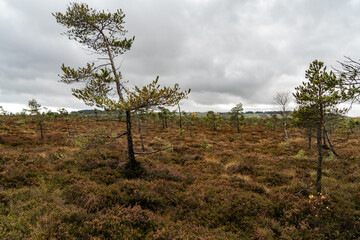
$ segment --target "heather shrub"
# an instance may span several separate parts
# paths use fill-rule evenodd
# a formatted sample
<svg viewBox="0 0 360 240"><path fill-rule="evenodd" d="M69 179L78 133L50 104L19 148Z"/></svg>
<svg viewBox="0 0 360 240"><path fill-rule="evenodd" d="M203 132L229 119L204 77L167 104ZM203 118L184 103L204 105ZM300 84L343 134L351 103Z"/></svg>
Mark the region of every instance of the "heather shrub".
<svg viewBox="0 0 360 240"><path fill-rule="evenodd" d="M283 235L293 239L313 239L314 237L317 239L354 239L360 237L360 226L353 214L349 214L347 209L340 210L331 200L330 197L319 194L320 195L309 195L307 199L303 198L296 202L291 209L286 210L284 214L287 228L284 229Z"/></svg>
<svg viewBox="0 0 360 240"><path fill-rule="evenodd" d="M185 181L187 179L185 175L179 171L178 171L172 167L162 166L160 167L156 167L152 169L149 169L147 175L147 179L151 180L160 179L169 180L167 181L181 182Z"/></svg>
<svg viewBox="0 0 360 240"><path fill-rule="evenodd" d="M181 221L173 222L169 221L162 224L152 235L149 239L166 240L172 240L195 239L218 240L236 240L240 238L239 234L231 232L225 231L221 228L216 228L214 229L206 227L191 223L187 221Z"/></svg>
<svg viewBox="0 0 360 240"><path fill-rule="evenodd" d="M74 135L86 137L92 134L91 129L96 129L100 122L84 119L72 119L71 132L66 128L64 121L54 121L53 126L47 133L55 141L40 142L33 129L34 125L27 122L18 126L14 125L15 119L4 120L3 137L7 145L0 145L0 239L209 239L360 239L359 188L359 145L358 130L348 140L332 135L332 139L340 155L336 160L327 161L328 151L324 153L323 186L324 197L314 195L317 163L315 147L304 152L298 149L307 149L308 143L302 132L296 128L288 129L292 137L292 148L283 147L280 143L283 139L283 131L268 131L263 120L255 119L258 124L254 127L250 123L242 129L241 139L234 139L234 130L229 126L224 125L220 132L209 131L206 126L193 126L190 137L187 133L178 136L178 128L170 127L165 131L145 122L149 131L144 134L144 141L152 146L149 151L161 149L166 141L171 141L175 151L164 151L151 155L138 155L138 159L142 164L142 175L134 179L123 171L126 167L126 138L103 138L104 144L94 139L94 145L89 147L74 146ZM126 126L120 121L101 121L102 126L109 132L121 132ZM201 147L202 139L211 139L212 148ZM135 130L134 135L136 151L140 151L139 144L139 135ZM69 138L65 146L59 146L66 141L60 136Z"/></svg>
<svg viewBox="0 0 360 240"><path fill-rule="evenodd" d="M238 162L232 162L234 163L230 163L225 166L225 169L227 173L232 174L240 173L241 174L253 174L254 172L253 165L249 164L250 163Z"/></svg>
<svg viewBox="0 0 360 240"><path fill-rule="evenodd" d="M92 203L93 199L95 199L95 192L97 188L96 184L94 182L85 180L75 180L75 182L66 186L62 192L62 196L68 205L69 204L73 204L78 206L79 207L85 207Z"/></svg>
<svg viewBox="0 0 360 240"><path fill-rule="evenodd" d="M262 182L272 187L275 186L281 186L289 183L291 179L291 177L289 177L283 174L274 172L268 172L258 178L258 181Z"/></svg>
<svg viewBox="0 0 360 240"><path fill-rule="evenodd" d="M121 174L116 170L109 167L105 167L101 168L98 168L92 171L92 173L90 177L91 180L96 182L96 183L109 185L114 183L120 178Z"/></svg>
<svg viewBox="0 0 360 240"><path fill-rule="evenodd" d="M13 164L9 164L11 165L6 166L4 171L0 173L0 182L2 186L9 188L19 188L23 186L39 185L39 178L41 174L35 171L38 169L32 167L26 166L22 164L16 166Z"/></svg>
<svg viewBox="0 0 360 240"><path fill-rule="evenodd" d="M88 221L84 222L84 238L113 239L146 239L146 237L156 231L158 224L158 220L154 214L151 211L142 209L141 207L136 205L132 207L125 207L117 205L111 209L105 209L99 213L96 217Z"/></svg>

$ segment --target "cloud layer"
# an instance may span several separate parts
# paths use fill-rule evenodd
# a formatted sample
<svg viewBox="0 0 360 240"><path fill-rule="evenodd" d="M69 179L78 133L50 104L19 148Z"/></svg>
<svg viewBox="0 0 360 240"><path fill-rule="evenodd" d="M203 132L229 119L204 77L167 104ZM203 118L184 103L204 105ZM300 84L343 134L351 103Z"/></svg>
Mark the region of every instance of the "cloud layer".
<svg viewBox="0 0 360 240"><path fill-rule="evenodd" d="M128 35L136 37L133 48L117 61L121 65L123 76L133 84L139 85L149 82L159 75L161 83L168 85L178 82L183 89L192 88L192 93L183 104L185 110L222 110L226 111L239 102L247 106L258 106L271 105L277 91L291 91L304 80L304 72L315 58L324 61L326 65L336 66L338 60L343 60L343 55L360 59L359 33L360 25L360 0L321 0L317 1L303 0L286 1L282 0L178 0L170 1L166 0L142 1L109 0L97 1L85 1L93 8L114 10L120 8L125 12ZM64 12L69 1L19 0L0 0L0 99L0 103L26 104L32 97L45 106L83 108L84 104L71 96L70 88L58 82L61 63L71 66L81 66L94 57L90 55L78 44L59 34L65 30L58 25L51 13L59 11Z"/></svg>

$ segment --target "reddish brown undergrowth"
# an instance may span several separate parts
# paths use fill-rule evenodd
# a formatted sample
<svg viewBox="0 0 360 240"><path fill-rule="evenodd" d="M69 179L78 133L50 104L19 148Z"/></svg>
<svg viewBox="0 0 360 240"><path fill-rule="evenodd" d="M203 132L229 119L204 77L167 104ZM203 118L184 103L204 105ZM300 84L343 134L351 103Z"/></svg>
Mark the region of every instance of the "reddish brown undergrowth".
<svg viewBox="0 0 360 240"><path fill-rule="evenodd" d="M241 134L237 134L236 129L224 125L219 131L211 131L205 126L198 125L181 133L174 122L166 129L149 122L143 130L146 152L156 151L166 147L173 147L152 155L136 155L146 170L138 179L125 179L123 172L127 158L125 138L112 138L125 131L125 124L114 121L99 121L83 119L55 119L46 123L44 140L40 139L36 126L29 117L2 117L0 155L0 239L355 239L360 237L360 185L359 152L360 134L357 130L348 138L338 135L332 137L340 157L335 157L328 151L324 159L323 184L324 190L322 195L317 195L314 186L316 175L316 148L308 149L307 140L299 129L289 129L290 145L285 145L282 129L270 130L265 125L249 123L242 128ZM140 135L135 130L134 139L137 152L141 152Z"/></svg>

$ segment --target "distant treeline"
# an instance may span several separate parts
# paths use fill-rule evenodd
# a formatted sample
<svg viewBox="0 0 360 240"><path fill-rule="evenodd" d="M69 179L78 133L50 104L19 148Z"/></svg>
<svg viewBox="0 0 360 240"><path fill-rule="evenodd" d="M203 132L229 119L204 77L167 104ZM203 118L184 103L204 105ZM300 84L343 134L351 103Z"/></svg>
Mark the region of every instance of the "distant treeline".
<svg viewBox="0 0 360 240"><path fill-rule="evenodd" d="M86 110L72 111L71 114L109 114L109 112L108 111L89 109ZM243 113L246 114L281 114L281 111L247 111ZM116 115L120 113L121 112L115 111L112 112L112 114ZM196 114L200 114L200 115L205 113L206 115L206 112L195 112ZM223 115L229 114L228 113L228 112L218 112ZM291 113L293 111L287 111L287 113Z"/></svg>

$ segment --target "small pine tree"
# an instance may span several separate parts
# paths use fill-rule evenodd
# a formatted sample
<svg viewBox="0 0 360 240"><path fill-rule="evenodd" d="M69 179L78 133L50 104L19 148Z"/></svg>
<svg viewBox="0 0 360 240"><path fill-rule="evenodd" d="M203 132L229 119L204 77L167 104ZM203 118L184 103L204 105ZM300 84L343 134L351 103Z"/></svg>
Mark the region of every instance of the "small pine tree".
<svg viewBox="0 0 360 240"><path fill-rule="evenodd" d="M98 66L93 63L89 63L84 67L76 69L62 65L62 69L61 82L69 84L74 83L84 83L84 88L73 89L73 95L82 100L88 105L114 111L125 112L126 118L127 132L128 160L127 169L135 173L134 176L138 175L137 169L139 165L135 158L132 133L132 113L142 108L149 107L167 105L175 105L182 99L186 97L190 90L181 92L177 83L172 87L163 87L162 89L158 83L158 76L154 81L147 85L140 88L136 86L130 91L126 86L126 82L122 80L122 76L116 63L116 57L120 56L130 49L134 41L134 37L128 39L124 37L127 32L124 28L124 22L125 15L120 8L113 13L106 11L98 11L89 7L86 3L71 3L67 8L65 14L58 12L53 14L59 24L63 25L68 29L64 34L88 48L92 52L98 55Z"/></svg>
<svg viewBox="0 0 360 240"><path fill-rule="evenodd" d="M230 116L232 122L235 123L235 124L237 128L237 132L240 133L240 125L244 120L244 116L242 103L240 103L235 106L235 107L231 109Z"/></svg>
<svg viewBox="0 0 360 240"><path fill-rule="evenodd" d="M296 93L293 94L300 107L304 107L308 109L312 109L314 114L311 118L315 120L317 132L318 160L317 179L316 184L317 192L321 193L322 164L323 157L322 146L322 140L324 129L323 130L324 124L325 114L332 112L338 112L337 106L342 100L340 92L335 88L338 86L339 82L333 72L327 72L323 62L315 60L310 64L309 68L306 72L305 76L308 80L308 82L303 82L301 86L296 87Z"/></svg>

